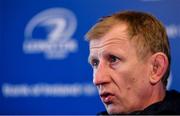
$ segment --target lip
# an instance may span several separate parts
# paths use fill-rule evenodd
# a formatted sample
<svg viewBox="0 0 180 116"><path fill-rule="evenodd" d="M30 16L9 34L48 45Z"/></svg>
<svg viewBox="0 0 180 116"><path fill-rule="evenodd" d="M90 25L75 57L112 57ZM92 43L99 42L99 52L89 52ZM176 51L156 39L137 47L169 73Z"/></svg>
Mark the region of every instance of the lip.
<svg viewBox="0 0 180 116"><path fill-rule="evenodd" d="M115 95L109 92L104 92L100 94L100 96L102 100L105 104L111 104L114 96Z"/></svg>

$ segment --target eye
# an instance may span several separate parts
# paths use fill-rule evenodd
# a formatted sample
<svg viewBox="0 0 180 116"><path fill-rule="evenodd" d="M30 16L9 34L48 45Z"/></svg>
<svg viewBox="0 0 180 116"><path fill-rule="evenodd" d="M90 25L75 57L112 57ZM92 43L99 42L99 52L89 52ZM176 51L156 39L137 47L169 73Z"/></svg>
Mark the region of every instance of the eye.
<svg viewBox="0 0 180 116"><path fill-rule="evenodd" d="M97 59L92 59L90 63L92 66L93 67L97 67L99 63L99 60Z"/></svg>
<svg viewBox="0 0 180 116"><path fill-rule="evenodd" d="M121 59L113 55L109 55L109 58L108 59L111 64L112 64L116 63Z"/></svg>

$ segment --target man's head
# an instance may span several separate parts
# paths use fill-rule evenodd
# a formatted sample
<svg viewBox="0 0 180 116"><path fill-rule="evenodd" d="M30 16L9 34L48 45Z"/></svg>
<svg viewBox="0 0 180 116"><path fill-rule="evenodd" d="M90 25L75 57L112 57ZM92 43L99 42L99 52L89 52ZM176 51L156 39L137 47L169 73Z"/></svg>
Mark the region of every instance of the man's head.
<svg viewBox="0 0 180 116"><path fill-rule="evenodd" d="M90 43L90 50L89 61L93 67L94 75L93 82L97 87L102 100L107 110L110 114L121 113L127 113L132 112L138 110L142 110L149 105L163 99L166 85L170 70L170 53L168 40L167 35L165 29L159 21L154 17L148 14L140 12L128 11L124 11L126 12L116 13L111 16L102 18L86 35Z"/></svg>

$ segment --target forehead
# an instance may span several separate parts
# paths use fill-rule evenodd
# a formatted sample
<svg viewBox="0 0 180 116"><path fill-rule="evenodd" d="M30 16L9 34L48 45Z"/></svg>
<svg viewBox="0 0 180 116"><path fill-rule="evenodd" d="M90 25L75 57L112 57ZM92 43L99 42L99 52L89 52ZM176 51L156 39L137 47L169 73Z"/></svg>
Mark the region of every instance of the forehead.
<svg viewBox="0 0 180 116"><path fill-rule="evenodd" d="M92 39L90 42L90 48L91 50L97 48L104 48L102 47L110 45L114 45L118 44L119 46L124 45L129 42L129 37L127 29L127 25L125 23L121 23L121 24L116 25L111 28L113 29L109 29L111 30L107 32L103 37L95 39Z"/></svg>
<svg viewBox="0 0 180 116"><path fill-rule="evenodd" d="M126 57L126 58L132 55L132 56L136 56L136 50L133 43L131 42L129 38L130 38L128 34L127 27L125 24L121 24L121 25L114 26L113 28L102 37L97 39L92 39L90 42L90 49L89 60L94 58L101 57L105 57L109 55L110 54L121 56L121 58Z"/></svg>

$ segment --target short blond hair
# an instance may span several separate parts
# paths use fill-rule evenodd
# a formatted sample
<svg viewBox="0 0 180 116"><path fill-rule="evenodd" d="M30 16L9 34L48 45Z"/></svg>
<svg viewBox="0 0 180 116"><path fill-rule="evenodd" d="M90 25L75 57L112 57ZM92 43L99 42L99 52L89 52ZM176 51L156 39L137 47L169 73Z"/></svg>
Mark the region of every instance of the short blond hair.
<svg viewBox="0 0 180 116"><path fill-rule="evenodd" d="M164 27L160 21L150 14L142 12L134 11L122 11L124 12L119 12L114 14L110 16L107 16L102 18L90 29L86 35L87 40L90 41L93 39L97 39L100 38L110 31L112 27L121 23L126 23L128 27L127 31L130 36L130 39L134 39L137 45L136 46L136 50L138 55L142 58L143 58L149 54L150 53L155 54L153 53L159 52L163 52L168 58L168 60L169 64L165 74L164 75L162 79L162 81L165 87L166 87L167 83L167 80L169 76L170 70L170 61L171 63L170 48L168 38L165 27Z"/></svg>

